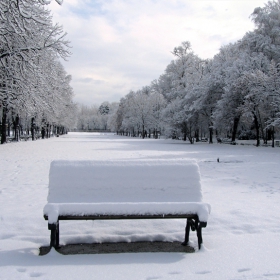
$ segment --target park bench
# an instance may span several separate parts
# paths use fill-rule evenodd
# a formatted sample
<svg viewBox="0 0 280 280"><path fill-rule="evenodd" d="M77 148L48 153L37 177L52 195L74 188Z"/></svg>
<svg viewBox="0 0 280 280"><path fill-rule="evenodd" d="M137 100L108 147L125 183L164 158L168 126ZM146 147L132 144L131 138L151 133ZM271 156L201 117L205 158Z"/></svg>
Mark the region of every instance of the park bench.
<svg viewBox="0 0 280 280"><path fill-rule="evenodd" d="M53 161L50 165L48 202L44 208L44 217L48 222L48 228L51 232L50 237L50 247L59 248L59 220L107 220L130 219L186 219L185 239L182 245L188 245L190 229L197 232L199 250L202 243L202 228L206 227L208 216L210 212L210 205L202 202L202 197L199 168L196 162L185 160L128 160L116 161Z"/></svg>

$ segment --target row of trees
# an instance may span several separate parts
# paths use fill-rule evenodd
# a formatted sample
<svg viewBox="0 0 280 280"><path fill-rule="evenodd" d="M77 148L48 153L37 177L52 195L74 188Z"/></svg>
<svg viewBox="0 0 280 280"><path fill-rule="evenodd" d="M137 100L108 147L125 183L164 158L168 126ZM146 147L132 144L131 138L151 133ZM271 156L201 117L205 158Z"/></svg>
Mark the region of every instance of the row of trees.
<svg viewBox="0 0 280 280"><path fill-rule="evenodd" d="M73 96L73 91L70 85L71 77L66 72L58 58L66 59L70 56L69 43L65 38L66 34L60 25L52 23L52 17L44 5L50 2L46 0L1 0L0 5L0 98L1 134L1 144L5 143L12 127L14 131L14 137L18 140L21 133L31 134L34 141L36 132L48 130L56 133L63 132L74 125L72 120L75 115L76 107L72 100ZM63 2L58 0L56 1L61 4Z"/></svg>
<svg viewBox="0 0 280 280"><path fill-rule="evenodd" d="M111 126L112 117L118 108L118 103L115 103L103 102L100 106L94 105L90 107L83 105L78 106L77 115L77 123L75 128L79 131L106 131L111 129L112 125Z"/></svg>
<svg viewBox="0 0 280 280"><path fill-rule="evenodd" d="M151 92L151 87L146 87L141 90L135 92L131 91L128 95L121 99L118 109L114 114L111 119L110 128L120 134L134 136L132 137L139 136L143 138L149 135L153 134L156 139L161 132L162 122L162 110L166 107L166 102L162 94L155 92Z"/></svg>
<svg viewBox="0 0 280 280"><path fill-rule="evenodd" d="M213 143L213 134L222 137L230 137L233 142L238 137L255 137L259 146L261 137L265 142L271 138L274 146L274 136L280 125L280 63L280 0L268 2L263 8L256 8L251 16L256 27L254 31L246 33L240 41L223 46L220 51L213 59L203 60L192 52L190 42L184 42L173 50L174 59L167 67L164 73L150 84L137 91L131 91L121 100L118 108L111 119L111 129L129 135L136 136L139 132L143 138L153 131L156 138L158 130L168 136L179 137L192 143L202 137L210 138L208 142Z"/></svg>

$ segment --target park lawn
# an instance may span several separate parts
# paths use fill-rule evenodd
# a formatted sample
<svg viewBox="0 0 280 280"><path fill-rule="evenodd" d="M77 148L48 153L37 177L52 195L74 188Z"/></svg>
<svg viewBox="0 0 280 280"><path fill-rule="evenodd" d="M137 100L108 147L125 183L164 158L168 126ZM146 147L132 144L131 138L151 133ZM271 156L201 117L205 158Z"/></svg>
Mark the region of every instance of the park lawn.
<svg viewBox="0 0 280 280"><path fill-rule="evenodd" d="M197 143L193 145L183 141L164 139L142 139L117 136L113 134L83 133L71 133L67 135L44 140L11 143L0 146L0 279L27 279L34 277L44 279L185 279L197 279L278 279L280 275L279 259L280 255L280 183L280 148L258 147L251 145L236 145ZM46 222L43 218L43 208L47 201L48 189L48 172L52 160L113 160L121 160L134 159L193 159L197 161L200 168L204 201L209 203L212 208L207 228L203 230L204 245L201 250L191 254L177 253L141 253L86 255L61 255L52 250L47 256L38 256L39 247L49 245L49 233ZM185 221L178 220L166 221L141 221L113 221L61 222L61 244L100 242L171 241L183 241ZM197 247L196 235L192 232L190 237L192 246Z"/></svg>

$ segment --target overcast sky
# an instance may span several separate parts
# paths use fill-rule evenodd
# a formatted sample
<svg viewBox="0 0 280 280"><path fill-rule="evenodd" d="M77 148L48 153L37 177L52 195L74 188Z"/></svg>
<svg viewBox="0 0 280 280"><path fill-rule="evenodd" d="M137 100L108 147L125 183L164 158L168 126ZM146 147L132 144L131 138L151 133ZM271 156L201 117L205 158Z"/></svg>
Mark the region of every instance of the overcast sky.
<svg viewBox="0 0 280 280"><path fill-rule="evenodd" d="M173 58L171 51L183 41L190 41L194 52L202 58L211 58L218 53L221 46L241 39L246 32L255 29L249 17L252 13L255 7L263 7L267 1L261 0L115 0L65 0L61 7L54 0L48 7L53 13L54 23L59 22L68 34L67 38L71 41L72 49L72 55L64 65L67 72L72 75L72 85L75 95L74 101L85 105L100 104L104 101L118 101L130 91L140 89L159 77Z"/></svg>

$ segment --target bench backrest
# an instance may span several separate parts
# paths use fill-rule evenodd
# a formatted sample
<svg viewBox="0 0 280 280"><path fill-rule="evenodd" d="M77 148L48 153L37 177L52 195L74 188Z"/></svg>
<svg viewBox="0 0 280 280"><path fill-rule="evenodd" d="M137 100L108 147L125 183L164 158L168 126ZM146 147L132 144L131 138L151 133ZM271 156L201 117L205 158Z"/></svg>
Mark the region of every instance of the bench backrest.
<svg viewBox="0 0 280 280"><path fill-rule="evenodd" d="M48 203L84 203L117 202L202 202L202 197L199 168L196 162L187 160L125 160L119 161L116 160L112 161L54 161L51 163L49 177L49 188Z"/></svg>

